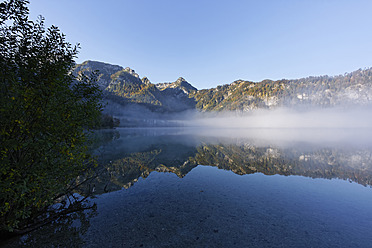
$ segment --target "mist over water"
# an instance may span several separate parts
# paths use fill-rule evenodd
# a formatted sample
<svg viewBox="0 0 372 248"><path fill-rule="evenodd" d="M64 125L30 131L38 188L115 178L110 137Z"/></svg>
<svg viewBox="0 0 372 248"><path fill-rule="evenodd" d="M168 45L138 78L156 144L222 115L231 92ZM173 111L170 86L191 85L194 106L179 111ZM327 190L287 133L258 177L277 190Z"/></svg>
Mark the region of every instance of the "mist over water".
<svg viewBox="0 0 372 248"><path fill-rule="evenodd" d="M372 107L344 108L338 108L313 109L297 108L281 108L270 110L254 110L245 114L238 114L235 112L222 112L218 114L210 114L208 113L196 115L194 119L182 122L187 126L213 127L216 128L372 128Z"/></svg>
<svg viewBox="0 0 372 248"><path fill-rule="evenodd" d="M192 132L205 136L237 138L250 138L265 143L275 143L279 145L293 144L299 142L314 143L319 145L372 146L372 108L368 107L315 109L293 108L280 108L273 110L257 110L244 114L238 114L235 112L207 113L197 113L190 119L179 121L183 127L194 127Z"/></svg>
<svg viewBox="0 0 372 248"><path fill-rule="evenodd" d="M157 127L159 133L159 127L184 127L176 133L183 132L188 135L194 135L214 137L239 138L247 138L266 143L274 143L277 145L284 145L302 142L311 143L319 145L372 146L372 106L342 106L330 108L322 108L311 106L302 105L298 107L267 109L259 109L246 112L231 111L211 112L200 112L193 109L181 112L173 113L163 113L149 110L143 106L134 104L123 107L110 103L105 110L121 120L120 127ZM170 129L165 131L169 133Z"/></svg>

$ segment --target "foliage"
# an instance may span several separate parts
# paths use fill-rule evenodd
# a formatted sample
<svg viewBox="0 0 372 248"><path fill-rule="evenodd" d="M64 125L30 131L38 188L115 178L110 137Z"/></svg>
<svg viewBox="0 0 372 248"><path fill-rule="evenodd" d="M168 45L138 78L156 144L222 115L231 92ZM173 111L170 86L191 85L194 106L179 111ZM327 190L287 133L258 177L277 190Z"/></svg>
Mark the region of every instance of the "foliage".
<svg viewBox="0 0 372 248"><path fill-rule="evenodd" d="M86 233L90 226L90 219L97 214L96 210L96 206L92 207L94 208L90 208L85 211L76 211L62 216L56 221L44 226L42 226L38 229L32 232L32 234L24 236L13 244L20 248L39 247L82 247L84 243L83 237L82 236ZM64 241L62 246L61 241Z"/></svg>
<svg viewBox="0 0 372 248"><path fill-rule="evenodd" d="M35 22L28 19L27 0L8 0L0 4L0 84L1 89L0 98L0 204L0 230L12 231L16 228L25 228L34 223L58 197L70 194L75 185L76 177L87 170L93 159L86 153L87 129L93 126L100 114L101 106L100 101L101 93L93 78L82 77L77 81L71 73L78 48L65 41L65 37L56 26L45 28L42 16Z"/></svg>
<svg viewBox="0 0 372 248"><path fill-rule="evenodd" d="M113 128L119 126L120 122L120 120L108 114L102 114L100 120L98 127L101 128Z"/></svg>

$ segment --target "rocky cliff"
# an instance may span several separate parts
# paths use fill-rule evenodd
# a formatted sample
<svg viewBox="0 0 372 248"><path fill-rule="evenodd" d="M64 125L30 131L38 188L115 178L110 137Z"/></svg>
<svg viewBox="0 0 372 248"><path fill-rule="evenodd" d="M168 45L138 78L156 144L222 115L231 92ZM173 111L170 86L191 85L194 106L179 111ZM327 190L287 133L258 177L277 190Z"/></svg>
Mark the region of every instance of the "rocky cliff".
<svg viewBox="0 0 372 248"><path fill-rule="evenodd" d="M189 109L194 109L196 104L194 99L189 97L190 92L198 90L181 77L173 83L154 84L146 77L140 78L138 74L132 69L128 67L124 68L120 66L94 61L87 61L81 64L75 66L74 75L84 74L87 75L93 72L97 72L97 81L99 85L104 91L106 100L113 102L122 106L135 105L139 105L152 112L165 113L170 113L183 111Z"/></svg>

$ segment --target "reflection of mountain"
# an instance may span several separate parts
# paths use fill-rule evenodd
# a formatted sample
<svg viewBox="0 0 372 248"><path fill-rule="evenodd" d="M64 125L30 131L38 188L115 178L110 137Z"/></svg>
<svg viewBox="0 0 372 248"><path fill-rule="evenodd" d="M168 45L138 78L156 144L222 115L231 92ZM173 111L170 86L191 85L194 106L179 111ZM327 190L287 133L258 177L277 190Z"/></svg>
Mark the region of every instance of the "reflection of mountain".
<svg viewBox="0 0 372 248"><path fill-rule="evenodd" d="M364 150L350 151L328 148L317 149L306 152L300 149L292 148L283 149L272 147L257 147L246 144L244 145L207 145L198 148L198 152L193 161L199 164L212 165L222 169L230 170L237 174L244 175L259 172L268 175L272 175L276 174L288 176L289 175L297 175L315 178L334 178L347 179L365 185L372 185L372 176L371 151Z"/></svg>
<svg viewBox="0 0 372 248"><path fill-rule="evenodd" d="M126 133L125 130L121 130L120 137L112 142L101 147L96 153L100 158L100 163L106 166L99 168L100 172L99 176L94 183L96 193L101 193L118 190L123 187L127 188L137 181L139 177L146 178L152 171L167 172L171 172L181 177L187 174L197 164L191 164L189 159L196 155L196 147L195 142L191 137L183 135L160 135L162 130L155 130L148 132L145 130L138 130L134 132Z"/></svg>
<svg viewBox="0 0 372 248"><path fill-rule="evenodd" d="M154 147L152 151L141 152L130 154L120 159L113 161L108 165L100 176L96 185L96 192L99 193L118 190L123 187L128 188L134 184L138 179L139 177L146 178L152 171L166 172L170 172L174 173L180 177L182 177L197 165L192 164L186 159L183 161L178 158L172 159L167 156L167 149L163 150L162 148L157 149ZM177 147L181 149L183 147Z"/></svg>
<svg viewBox="0 0 372 248"><path fill-rule="evenodd" d="M222 140L213 141L186 135L159 135L159 133L144 133L138 130L134 133L121 133L120 138L105 146L101 158L101 163L107 165L102 167L100 175L94 183L96 193L98 194L130 187L141 177L146 178L152 171L171 172L180 177L184 176L199 164L215 166L221 169L229 170L240 175L250 174L259 172L268 175L278 174L287 176L296 175L317 178L333 178L348 179L363 185L372 185L372 152L367 149L346 149L330 147L322 148L311 146L295 146L282 148L278 145L262 144L258 145L253 140L246 140L237 142Z"/></svg>

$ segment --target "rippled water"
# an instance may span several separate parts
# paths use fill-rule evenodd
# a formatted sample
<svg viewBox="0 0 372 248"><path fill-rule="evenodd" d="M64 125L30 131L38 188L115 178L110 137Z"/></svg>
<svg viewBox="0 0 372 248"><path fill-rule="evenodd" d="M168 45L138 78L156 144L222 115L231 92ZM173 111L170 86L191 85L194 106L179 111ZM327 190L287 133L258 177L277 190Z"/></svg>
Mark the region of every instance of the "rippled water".
<svg viewBox="0 0 372 248"><path fill-rule="evenodd" d="M64 223L53 223L23 237L9 241L5 247L29 246L44 247L58 246L77 247L372 247L372 147L364 133L356 133L352 130L240 130L214 130L166 129L120 129L98 133L102 145L96 152L100 159L99 177L90 184L96 194L89 202L97 204L97 210L73 214ZM84 188L79 193L84 194Z"/></svg>

